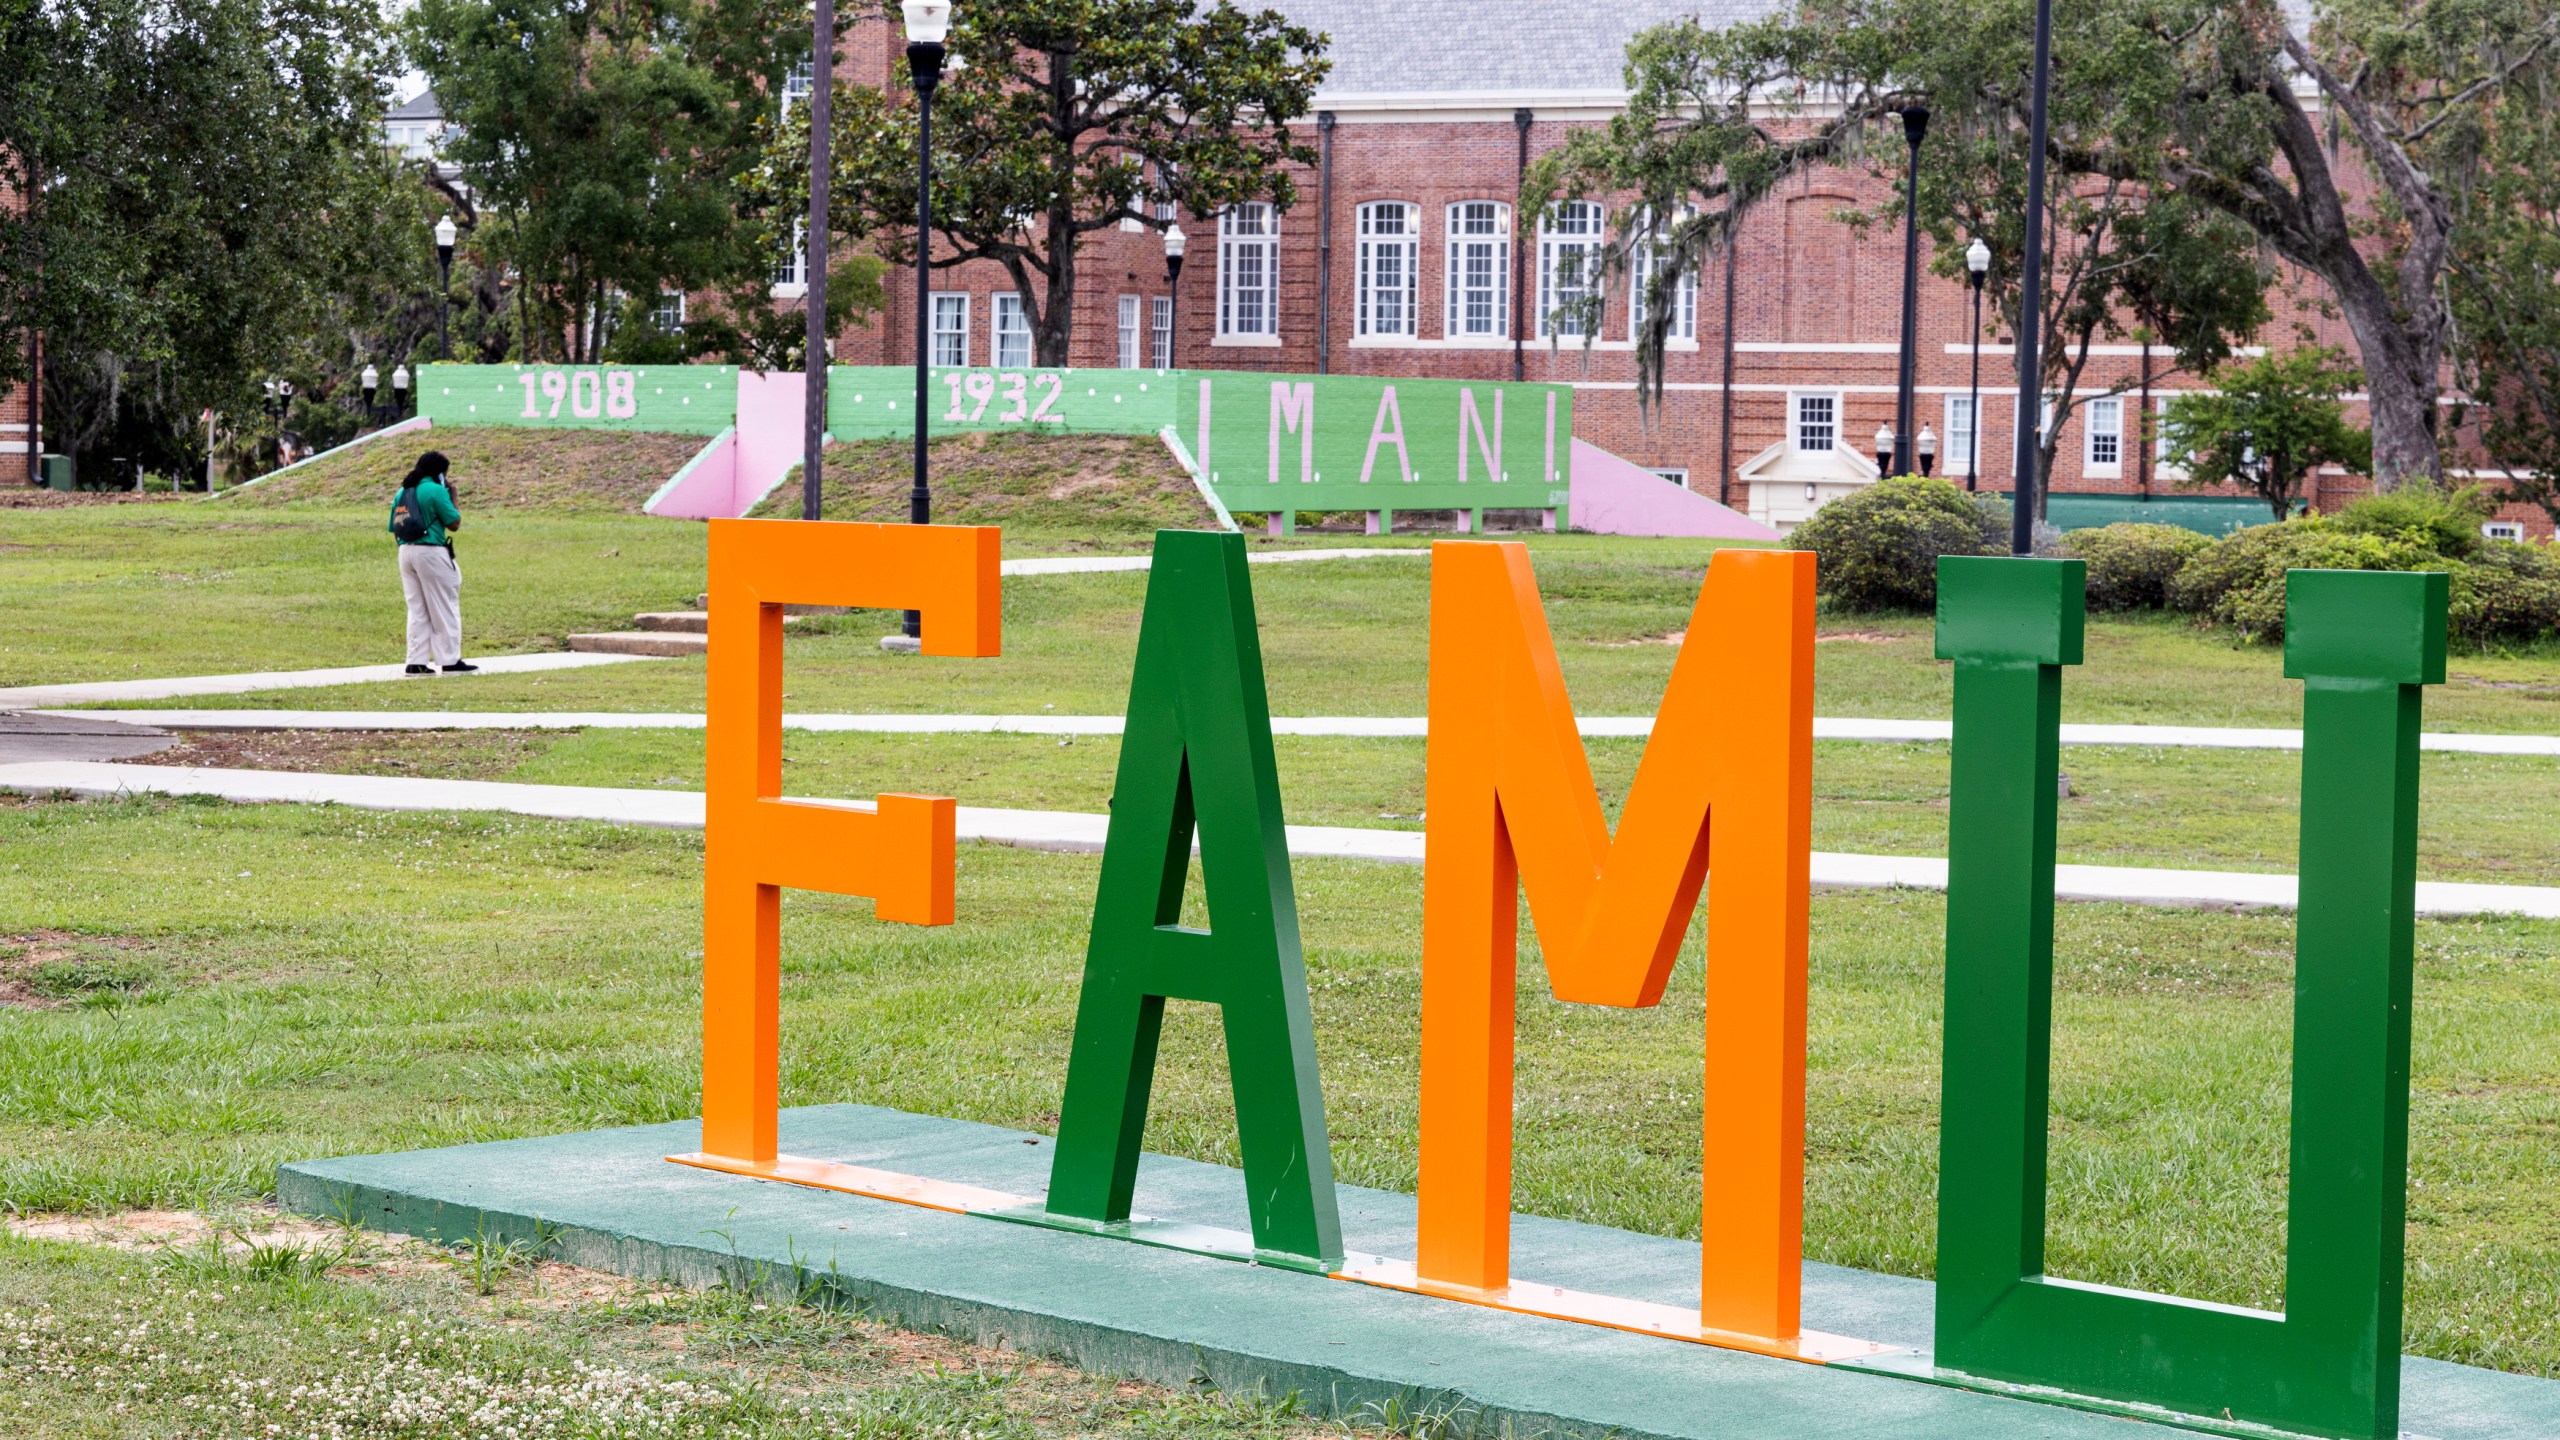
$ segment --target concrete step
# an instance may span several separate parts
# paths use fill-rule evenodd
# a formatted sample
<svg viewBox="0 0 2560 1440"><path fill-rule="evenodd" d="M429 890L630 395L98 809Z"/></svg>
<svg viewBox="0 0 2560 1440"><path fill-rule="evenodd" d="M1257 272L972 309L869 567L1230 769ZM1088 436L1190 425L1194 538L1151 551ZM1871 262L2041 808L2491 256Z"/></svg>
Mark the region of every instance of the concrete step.
<svg viewBox="0 0 2560 1440"><path fill-rule="evenodd" d="M580 652L673 657L706 653L708 648L708 634L653 630L572 634L568 638L569 650Z"/></svg>
<svg viewBox="0 0 2560 1440"><path fill-rule="evenodd" d="M709 615L706 609L686 611L641 613L634 617L636 625L643 631L707 634ZM784 624L790 625L804 618L808 612L786 609Z"/></svg>
<svg viewBox="0 0 2560 1440"><path fill-rule="evenodd" d="M812 615L823 615L848 613L851 607L795 604L784 604L785 617ZM695 610L707 612L710 598L708 593L695 596Z"/></svg>

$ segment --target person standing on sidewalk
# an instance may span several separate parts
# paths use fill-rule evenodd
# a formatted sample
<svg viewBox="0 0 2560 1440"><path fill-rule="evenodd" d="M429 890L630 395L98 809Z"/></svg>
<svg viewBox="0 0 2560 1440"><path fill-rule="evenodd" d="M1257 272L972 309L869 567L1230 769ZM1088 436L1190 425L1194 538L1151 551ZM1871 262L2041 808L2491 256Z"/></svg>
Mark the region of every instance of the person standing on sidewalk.
<svg viewBox="0 0 2560 1440"><path fill-rule="evenodd" d="M398 543L398 564L407 611L407 674L431 675L439 665L445 673L472 673L478 668L461 659L459 591L460 577L449 536L462 523L448 481L449 461L441 452L430 451L420 455L395 498L387 528Z"/></svg>

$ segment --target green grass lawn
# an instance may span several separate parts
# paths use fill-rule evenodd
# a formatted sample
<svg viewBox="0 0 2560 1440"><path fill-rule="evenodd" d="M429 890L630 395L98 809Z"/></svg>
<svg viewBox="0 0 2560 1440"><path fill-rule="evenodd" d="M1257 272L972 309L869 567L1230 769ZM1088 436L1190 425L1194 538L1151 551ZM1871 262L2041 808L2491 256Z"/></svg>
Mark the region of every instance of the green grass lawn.
<svg viewBox="0 0 2560 1440"><path fill-rule="evenodd" d="M1 589L13 619L0 641L0 685L346 664L396 658L402 611L379 513L303 506L240 508L197 503L0 511ZM808 711L1117 713L1122 708L1146 577L1130 573L1014 578L1006 583L1005 655L990 661L915 660L878 651L886 615L836 616L789 643L791 708ZM525 509L479 513L463 535L465 636L473 654L557 648L570 630L625 626L634 611L687 604L703 586L702 528L644 517ZM1401 558L1258 567L1254 576L1272 707L1279 714L1422 714L1427 681L1428 560ZM1676 651L1660 637L1686 626L1709 543L1531 535L1549 620L1577 707L1586 714L1642 714L1654 707ZM2064 708L2067 720L2289 726L2299 723L2299 686L2283 680L2277 649L2233 644L2178 617L2093 617L2086 663L2067 675ZM695 659L563 673L215 697L192 703L302 708L700 710L703 666ZM1817 708L1822 715L1939 718L1948 714L1948 669L1935 661L1925 617L1826 619L1817 661ZM2432 729L2560 734L2560 653L2456 657L2452 682L2427 697ZM1009 531L1008 553L1037 555L1093 546L1083 536ZM1298 546L1346 543L1347 537L1301 537Z"/></svg>
<svg viewBox="0 0 2560 1440"><path fill-rule="evenodd" d="M2057 855L2065 863L2291 872L2296 868L2300 758L2295 752L2073 746L2063 753L2073 795L2060 805ZM577 731L299 732L268 736L216 734L141 763L204 763L371 774L634 788L701 789L704 735L700 730L590 730ZM1119 749L1118 738L1005 735L892 735L786 732L785 792L823 798L866 798L885 790L953 795L966 805L1102 812L1111 793ZM2522 885L2560 885L2560 768L2546 758L2429 753L2421 757L2420 877ZM1814 745L1814 847L1823 850L1903 855L1946 853L1947 745L1824 742ZM1422 829L1425 743L1421 740L1280 736L1275 741L1287 818L1296 824ZM1613 822L1645 742L1600 738L1586 742L1605 808Z"/></svg>
<svg viewBox="0 0 2560 1440"><path fill-rule="evenodd" d="M247 1212L227 1243L208 1235L151 1245L111 1232L116 1248L0 1236L0 1427L15 1440L88 1440L108 1436L386 1435L445 1440L515 1437L590 1440L1039 1440L1072 1435L1178 1440L1283 1440L1340 1431L1268 1399L1084 1376L1039 1360L895 1329L741 1288L682 1293L630 1284L497 1247L466 1246L454 1253L363 1234L333 1236Z"/></svg>
<svg viewBox="0 0 2560 1440"><path fill-rule="evenodd" d="M262 1194L278 1160L676 1119L696 1111L700 841L687 834L475 816L399 816L307 807L13 801L0 806L0 982L0 1201L22 1210L104 1209ZM2049 1250L2056 1273L2252 1305L2280 1304L2291 930L2290 918L2066 904L2059 912ZM961 852L960 924L926 930L876 923L867 902L795 893L785 907L784 1092L789 1104L853 1100L1044 1130L1053 1128L1097 861L971 845ZM2485 920L2417 927L2408 1344L2440 1357L2560 1375L2560 1175L2549 1164L2560 1026L2560 924ZM1809 1046L1807 1241L1815 1258L1921 1276L1932 1267L1941 902L1928 893L1825 894L1814 901ZM1622 1012L1549 1000L1530 957L1522 965L1517 1203L1526 1210L1675 1235L1695 1234L1702 979L1690 962L1659 1009ZM1408 1190L1413 1182L1418 869L1309 862L1295 867L1336 1166L1346 1181ZM1237 1159L1216 1026L1202 1006L1172 1006L1149 1145L1227 1164Z"/></svg>

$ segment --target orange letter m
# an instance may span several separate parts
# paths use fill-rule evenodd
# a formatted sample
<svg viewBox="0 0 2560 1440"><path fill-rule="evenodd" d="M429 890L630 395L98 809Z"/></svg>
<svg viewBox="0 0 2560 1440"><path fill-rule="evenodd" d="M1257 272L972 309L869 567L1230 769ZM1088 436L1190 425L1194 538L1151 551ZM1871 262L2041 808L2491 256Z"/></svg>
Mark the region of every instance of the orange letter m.
<svg viewBox="0 0 2560 1440"><path fill-rule="evenodd" d="M1806 552L1715 551L1613 841L1605 821L1523 545L1447 542L1434 546L1430 619L1418 1280L1427 1286L1502 1293L1509 1285L1517 901L1524 887L1555 997L1570 1002L1638 1008L1660 1001L1703 886L1709 888L1701 1329L1791 1350L1799 1329L1803 1071L1809 859L1814 557Z"/></svg>

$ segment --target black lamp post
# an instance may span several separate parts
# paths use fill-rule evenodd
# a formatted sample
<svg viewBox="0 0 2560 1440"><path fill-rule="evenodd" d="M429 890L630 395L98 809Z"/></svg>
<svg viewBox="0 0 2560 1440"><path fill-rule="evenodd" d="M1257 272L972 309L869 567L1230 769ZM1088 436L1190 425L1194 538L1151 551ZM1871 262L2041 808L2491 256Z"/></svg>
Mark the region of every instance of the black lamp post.
<svg viewBox="0 0 2560 1440"><path fill-rule="evenodd" d="M1972 299L1971 377L1969 383L1968 420L1967 491L1976 491L1978 482L1978 458L1981 424L1979 408L1979 374L1981 350L1981 308L1991 253L1986 243L1977 236L1968 247L1966 256Z"/></svg>
<svg viewBox="0 0 2560 1440"><path fill-rule="evenodd" d="M440 359L451 360L448 324L450 277L454 248L458 232L451 215L442 216L434 229L440 275L439 306L439 331Z"/></svg>
<svg viewBox="0 0 2560 1440"><path fill-rule="evenodd" d="M1917 214L1920 149L1931 113L1925 106L1914 103L1900 111L1908 145L1908 179L1906 195L1906 226L1896 418L1894 428L1893 473L1906 474L1913 472L1914 394L1916 368L1918 247Z"/></svg>
<svg viewBox="0 0 2560 1440"><path fill-rule="evenodd" d="M951 0L903 0L902 11L908 42L906 54L918 100L915 359L913 472L909 499L911 524L930 524L932 502L929 475L929 398L927 393L931 320L931 119L933 98L945 71ZM920 645L920 612L907 610L903 617L898 649L912 651Z"/></svg>
<svg viewBox="0 0 2560 1440"><path fill-rule="evenodd" d="M360 385L365 411L365 417L368 423L378 426L382 423L376 397L380 384L380 375L376 366L369 361L360 374Z"/></svg>
<svg viewBox="0 0 2560 1440"><path fill-rule="evenodd" d="M1178 344L1179 299L1179 276L1183 269L1188 239L1177 223L1169 226L1164 236L1164 248L1168 288L1168 334L1163 366L1168 370L1176 367L1175 351Z"/></svg>
<svg viewBox="0 0 2560 1440"><path fill-rule="evenodd" d="M2027 416L2042 416L2039 391L2046 150L2049 130L2047 108L2051 66L2052 0L2036 0L2030 132L2019 316L2015 465L2013 489L2012 554L2020 557L2033 554L2034 498L2041 423L2029 426Z"/></svg>
<svg viewBox="0 0 2560 1440"><path fill-rule="evenodd" d="M412 375L404 362L395 366L391 379L393 396L391 410L394 421L406 417Z"/></svg>

